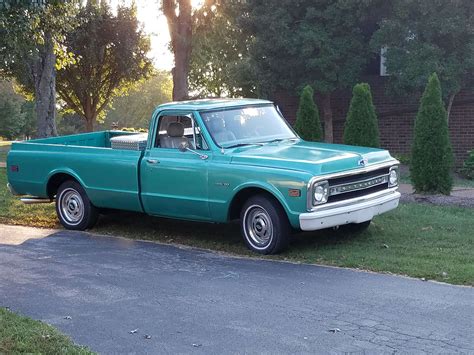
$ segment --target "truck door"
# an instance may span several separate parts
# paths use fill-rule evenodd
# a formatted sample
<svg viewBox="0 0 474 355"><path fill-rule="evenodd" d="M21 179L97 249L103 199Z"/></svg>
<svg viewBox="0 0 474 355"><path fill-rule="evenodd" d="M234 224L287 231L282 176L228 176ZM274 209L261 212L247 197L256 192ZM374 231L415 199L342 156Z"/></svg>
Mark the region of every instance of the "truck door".
<svg viewBox="0 0 474 355"><path fill-rule="evenodd" d="M190 113L181 113L177 114L162 112L157 119L157 124L151 144L145 154L141 164L141 183L142 199L145 210L148 214L170 217L174 217L197 220L206 220L210 219L208 199L208 166L211 156L208 147L201 134L200 128ZM192 151L180 151L179 144L186 141Z"/></svg>

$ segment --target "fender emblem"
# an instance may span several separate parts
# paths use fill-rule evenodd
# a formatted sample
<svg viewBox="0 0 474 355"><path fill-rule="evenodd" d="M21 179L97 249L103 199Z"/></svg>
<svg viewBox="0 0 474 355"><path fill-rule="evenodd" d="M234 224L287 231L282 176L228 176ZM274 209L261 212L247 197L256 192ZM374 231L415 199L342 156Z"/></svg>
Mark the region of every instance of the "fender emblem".
<svg viewBox="0 0 474 355"><path fill-rule="evenodd" d="M225 182L216 182L215 185L225 187L229 187L230 185L229 183Z"/></svg>

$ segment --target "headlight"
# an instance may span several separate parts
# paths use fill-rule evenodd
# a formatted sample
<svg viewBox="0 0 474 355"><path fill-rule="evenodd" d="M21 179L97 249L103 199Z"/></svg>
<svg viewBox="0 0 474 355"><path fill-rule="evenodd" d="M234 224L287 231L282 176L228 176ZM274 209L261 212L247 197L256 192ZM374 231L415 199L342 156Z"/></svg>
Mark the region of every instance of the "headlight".
<svg viewBox="0 0 474 355"><path fill-rule="evenodd" d="M399 171L398 166L395 166L390 168L388 185L389 187L393 187L398 185L399 181Z"/></svg>
<svg viewBox="0 0 474 355"><path fill-rule="evenodd" d="M313 186L313 205L317 205L322 204L327 202L329 193L329 185L327 181L322 181L324 182L319 182L314 185Z"/></svg>

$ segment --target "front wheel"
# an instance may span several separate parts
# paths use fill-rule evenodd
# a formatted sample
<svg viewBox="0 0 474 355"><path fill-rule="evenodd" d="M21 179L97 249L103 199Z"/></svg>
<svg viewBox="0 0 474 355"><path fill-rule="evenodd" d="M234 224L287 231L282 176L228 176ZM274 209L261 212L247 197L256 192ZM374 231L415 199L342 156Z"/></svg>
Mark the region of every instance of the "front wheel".
<svg viewBox="0 0 474 355"><path fill-rule="evenodd" d="M240 220L241 232L249 249L261 254L275 254L281 251L287 247L289 243L291 228L287 216L285 212L278 202L274 199L262 194L250 198L244 205L241 211Z"/></svg>
<svg viewBox="0 0 474 355"><path fill-rule="evenodd" d="M96 223L98 216L98 210L90 201L83 187L75 181L70 180L63 183L59 188L56 195L56 212L61 224L67 229L74 230L84 230L92 227Z"/></svg>

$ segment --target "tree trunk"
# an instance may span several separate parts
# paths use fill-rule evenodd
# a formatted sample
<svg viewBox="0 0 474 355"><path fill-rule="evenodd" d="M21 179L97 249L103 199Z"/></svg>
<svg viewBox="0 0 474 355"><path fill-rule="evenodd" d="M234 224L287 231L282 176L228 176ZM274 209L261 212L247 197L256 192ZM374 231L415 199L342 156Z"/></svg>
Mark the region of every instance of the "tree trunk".
<svg viewBox="0 0 474 355"><path fill-rule="evenodd" d="M454 92L450 94L447 107L447 121L449 122L450 115L454 99L457 94L457 92Z"/></svg>
<svg viewBox="0 0 474 355"><path fill-rule="evenodd" d="M57 135L56 124L56 99L55 76L56 78L55 64L56 58L53 49L53 42L51 32L45 33L45 42L33 67L33 74L35 86L35 110L37 118L37 130L36 137L41 138L48 137Z"/></svg>
<svg viewBox="0 0 474 355"><path fill-rule="evenodd" d="M95 118L87 117L85 119L85 131L88 132L93 132L94 130L94 128Z"/></svg>
<svg viewBox="0 0 474 355"><path fill-rule="evenodd" d="M93 132L94 130L94 125L97 117L97 113L96 112L95 107L93 107L92 98L89 96L85 98L85 104L83 108L84 109L85 129L86 132Z"/></svg>
<svg viewBox="0 0 474 355"><path fill-rule="evenodd" d="M175 66L172 71L173 79L173 101L179 101L188 99L189 95L188 86L188 79L190 63L190 51L188 47L187 43L180 43L184 41L178 41L174 54L175 58Z"/></svg>
<svg viewBox="0 0 474 355"><path fill-rule="evenodd" d="M330 93L326 93L321 95L322 103L321 101L321 106L323 115L324 125L324 138L325 142L329 143L333 143L333 120L331 104L331 95Z"/></svg>
<svg viewBox="0 0 474 355"><path fill-rule="evenodd" d="M193 22L191 0L162 0L162 9L167 19L171 40L171 45L175 61L175 66L172 71L173 79L173 100L178 101L188 99L189 94L188 89L188 77L190 64L190 60L192 48L192 24ZM179 8L179 15L175 12Z"/></svg>

